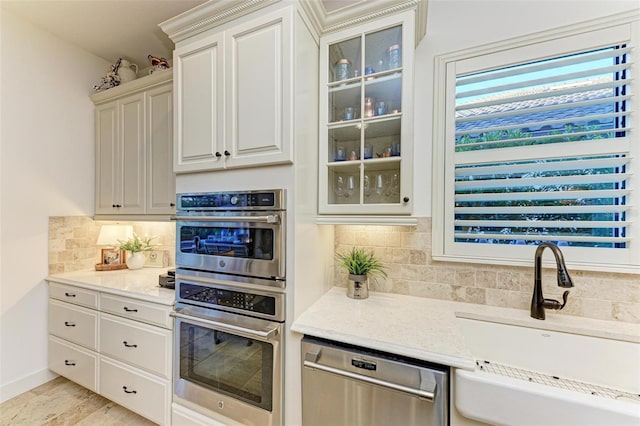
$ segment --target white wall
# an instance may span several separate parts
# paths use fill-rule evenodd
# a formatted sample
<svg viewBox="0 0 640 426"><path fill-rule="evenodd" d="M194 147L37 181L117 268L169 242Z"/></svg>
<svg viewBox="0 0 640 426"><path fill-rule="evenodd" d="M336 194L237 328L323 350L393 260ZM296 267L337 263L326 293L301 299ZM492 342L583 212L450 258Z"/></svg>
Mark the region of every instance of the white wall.
<svg viewBox="0 0 640 426"><path fill-rule="evenodd" d="M109 64L36 28L5 10L0 11L1 58L0 87L1 92L0 183L1 194L0 217L0 360L0 400L4 401L49 379L51 375L47 368L47 288L43 279L48 273L48 217L54 215L94 215L94 152L93 105L88 96L93 91L92 87L108 69Z"/></svg>
<svg viewBox="0 0 640 426"><path fill-rule="evenodd" d="M429 0L428 10L427 33L417 48L415 58L415 124L414 135L415 139L414 192L415 206L414 215L419 216L431 216L431 200L430 195L431 181L432 143L439 143L432 140L433 86L433 68L435 55L452 52L494 42L547 30L639 8L640 3L636 0L453 0Z"/></svg>

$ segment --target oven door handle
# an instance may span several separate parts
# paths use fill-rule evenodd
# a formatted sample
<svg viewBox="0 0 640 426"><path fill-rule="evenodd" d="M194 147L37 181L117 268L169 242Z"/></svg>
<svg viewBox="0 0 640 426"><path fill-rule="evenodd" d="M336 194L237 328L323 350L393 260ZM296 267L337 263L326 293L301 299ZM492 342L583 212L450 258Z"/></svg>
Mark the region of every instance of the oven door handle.
<svg viewBox="0 0 640 426"><path fill-rule="evenodd" d="M265 330L257 330L220 322L210 320L174 312L170 312L170 316L193 323L199 323L210 326L216 327L219 331L226 332L238 332L266 340L270 340L279 333L277 327L270 328Z"/></svg>
<svg viewBox="0 0 640 426"><path fill-rule="evenodd" d="M172 216L170 220L190 222L240 222L257 223L280 224L280 215L264 215L262 216Z"/></svg>

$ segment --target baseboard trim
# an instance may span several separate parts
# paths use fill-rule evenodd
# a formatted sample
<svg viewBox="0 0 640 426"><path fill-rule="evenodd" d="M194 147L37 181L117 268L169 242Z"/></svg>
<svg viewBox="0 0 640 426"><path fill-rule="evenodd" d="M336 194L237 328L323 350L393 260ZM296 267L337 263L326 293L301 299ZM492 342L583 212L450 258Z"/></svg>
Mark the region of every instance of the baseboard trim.
<svg viewBox="0 0 640 426"><path fill-rule="evenodd" d="M46 368L43 369L25 376L12 382L0 385L0 403L4 402L12 398L43 384L59 376Z"/></svg>

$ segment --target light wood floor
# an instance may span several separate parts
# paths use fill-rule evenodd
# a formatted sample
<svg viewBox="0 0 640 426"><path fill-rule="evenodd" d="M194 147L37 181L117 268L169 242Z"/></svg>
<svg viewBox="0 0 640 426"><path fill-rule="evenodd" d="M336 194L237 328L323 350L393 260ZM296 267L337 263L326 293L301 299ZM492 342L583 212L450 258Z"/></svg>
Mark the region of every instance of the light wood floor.
<svg viewBox="0 0 640 426"><path fill-rule="evenodd" d="M5 426L42 426L66 425L97 426L152 426L154 423L92 392L85 388L62 377L58 377L30 391L26 392L0 404L0 425Z"/></svg>

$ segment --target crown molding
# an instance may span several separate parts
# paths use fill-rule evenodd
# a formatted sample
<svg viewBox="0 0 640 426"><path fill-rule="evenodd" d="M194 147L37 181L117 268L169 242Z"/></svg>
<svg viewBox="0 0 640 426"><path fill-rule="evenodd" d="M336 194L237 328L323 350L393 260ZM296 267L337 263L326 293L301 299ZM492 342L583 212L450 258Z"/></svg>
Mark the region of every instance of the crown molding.
<svg viewBox="0 0 640 426"><path fill-rule="evenodd" d="M417 45L426 33L427 9L427 0L365 0L355 1L348 6L328 12L325 8L323 2L316 0L299 0L299 3L308 16L311 23L317 33L322 35L337 31L372 20L408 10L416 10L416 20L415 31L416 37L415 44Z"/></svg>
<svg viewBox="0 0 640 426"><path fill-rule="evenodd" d="M240 17L279 2L298 4L308 19L308 22L316 34L322 35L337 31L382 17L399 13L408 10L416 10L416 19L415 32L417 45L426 33L427 9L427 0L351 0L348 5L328 12L321 0L211 0L210 1L159 24L160 28L176 43L209 29L214 28Z"/></svg>
<svg viewBox="0 0 640 426"><path fill-rule="evenodd" d="M175 43L212 28L217 27L240 17L256 11L275 3L282 1L280 0L211 0L207 2L159 24L159 26L169 37Z"/></svg>

